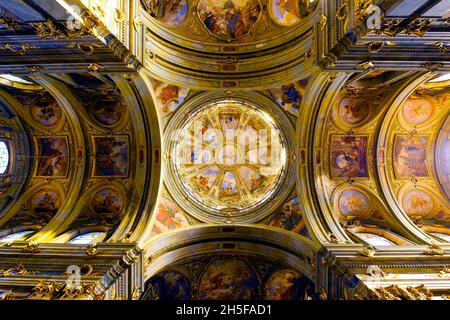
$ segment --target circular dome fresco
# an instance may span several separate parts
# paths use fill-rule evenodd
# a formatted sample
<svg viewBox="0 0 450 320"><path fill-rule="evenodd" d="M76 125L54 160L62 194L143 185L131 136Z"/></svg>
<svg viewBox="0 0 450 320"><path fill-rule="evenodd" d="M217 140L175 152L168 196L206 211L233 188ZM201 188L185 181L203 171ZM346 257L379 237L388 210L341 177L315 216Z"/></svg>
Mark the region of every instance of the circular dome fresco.
<svg viewBox="0 0 450 320"><path fill-rule="evenodd" d="M450 113L446 119L443 125L439 131L438 137L436 145L436 153L435 157L437 174L440 185L444 193L450 201Z"/></svg>
<svg viewBox="0 0 450 320"><path fill-rule="evenodd" d="M293 148L285 137L294 133L289 121L277 107L271 107L260 103L263 97L224 97L217 94L214 98L207 94L190 102L184 110L180 110L171 121L168 128L169 139L166 146L168 161L166 161L166 183L169 190L177 201L186 211L202 221L219 223L228 222L251 222L256 221L271 213L284 199L292 186L294 177L292 160ZM250 101L258 101L257 105Z"/></svg>

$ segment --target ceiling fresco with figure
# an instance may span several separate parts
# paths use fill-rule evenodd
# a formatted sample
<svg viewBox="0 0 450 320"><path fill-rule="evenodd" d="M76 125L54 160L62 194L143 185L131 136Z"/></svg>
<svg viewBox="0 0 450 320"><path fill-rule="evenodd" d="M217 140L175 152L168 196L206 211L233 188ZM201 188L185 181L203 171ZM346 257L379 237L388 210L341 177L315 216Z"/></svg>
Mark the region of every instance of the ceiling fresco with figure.
<svg viewBox="0 0 450 320"><path fill-rule="evenodd" d="M14 86L9 77L0 84L0 98L5 111L17 113L17 124L6 129L3 140L8 145L14 165L2 176L5 188L20 169L23 173L17 177L27 177L20 186L24 190L22 196L8 205L8 210L3 211L0 220L3 235L22 230L30 230L34 232L33 239L43 239L47 241L63 243L80 234L97 231L107 233L106 240L116 232L124 218L130 211L133 202L139 201L139 196L133 192L135 182L139 180L136 176L138 157L144 158L137 149L133 119L130 115L130 103L126 99L113 78L94 73L64 74L60 73L36 80L29 78L23 80L36 85L31 90L27 87ZM14 136L22 134L17 127L19 123L23 126L22 132L29 133L22 138L24 144L19 144ZM17 186L2 189L6 196L6 190L15 191ZM47 234L51 230L51 237Z"/></svg>
<svg viewBox="0 0 450 320"><path fill-rule="evenodd" d="M315 8L317 1L269 0L198 0L193 1L187 0L169 0L165 1L147 0L141 0L146 12L159 23L169 28L169 30L181 38L187 38L193 41L204 42L246 43L271 38L282 33L286 34L289 29L283 28L295 26L309 15Z"/></svg>

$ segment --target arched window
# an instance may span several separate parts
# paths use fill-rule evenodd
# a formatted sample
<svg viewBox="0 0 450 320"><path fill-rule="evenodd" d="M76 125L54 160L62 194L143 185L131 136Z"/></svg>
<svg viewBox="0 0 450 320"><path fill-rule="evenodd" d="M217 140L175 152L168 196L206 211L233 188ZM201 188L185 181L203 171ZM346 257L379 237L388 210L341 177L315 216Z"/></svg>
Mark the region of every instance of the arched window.
<svg viewBox="0 0 450 320"><path fill-rule="evenodd" d="M105 232L89 232L77 236L70 240L68 243L73 244L89 244L91 243L101 236L105 234Z"/></svg>
<svg viewBox="0 0 450 320"><path fill-rule="evenodd" d="M10 234L6 236L0 238L0 242L9 242L14 240L18 240L24 238L25 238L25 236L30 234L34 232L32 230L28 230L26 231L22 231Z"/></svg>
<svg viewBox="0 0 450 320"><path fill-rule="evenodd" d="M356 235L356 236L365 242L372 246L377 248L381 247L392 246L396 245L395 243L382 236L377 235L372 233L359 232L354 234Z"/></svg>
<svg viewBox="0 0 450 320"><path fill-rule="evenodd" d="M8 147L5 141L1 141L0 139L0 175L5 175L3 174L7 173L8 168L10 159L10 156Z"/></svg>
<svg viewBox="0 0 450 320"><path fill-rule="evenodd" d="M450 236L449 234L439 233L430 233L433 235L441 239L446 242L450 242Z"/></svg>

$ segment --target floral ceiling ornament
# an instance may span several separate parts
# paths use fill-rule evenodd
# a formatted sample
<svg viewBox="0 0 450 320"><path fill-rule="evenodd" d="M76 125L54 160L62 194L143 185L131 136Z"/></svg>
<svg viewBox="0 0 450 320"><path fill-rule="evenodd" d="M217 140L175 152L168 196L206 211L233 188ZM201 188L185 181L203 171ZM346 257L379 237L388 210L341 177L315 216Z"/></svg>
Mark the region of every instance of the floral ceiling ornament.
<svg viewBox="0 0 450 320"><path fill-rule="evenodd" d="M0 49L6 50L10 50L11 52L20 54L21 55L26 55L30 49L35 49L39 48L38 46L27 44L12 44L6 43L5 45L1 46L0 45Z"/></svg>
<svg viewBox="0 0 450 320"><path fill-rule="evenodd" d="M343 21L343 26L344 30L347 30L348 26L348 10L349 12L348 5L348 0L344 0L343 3L336 13L336 17L339 21Z"/></svg>

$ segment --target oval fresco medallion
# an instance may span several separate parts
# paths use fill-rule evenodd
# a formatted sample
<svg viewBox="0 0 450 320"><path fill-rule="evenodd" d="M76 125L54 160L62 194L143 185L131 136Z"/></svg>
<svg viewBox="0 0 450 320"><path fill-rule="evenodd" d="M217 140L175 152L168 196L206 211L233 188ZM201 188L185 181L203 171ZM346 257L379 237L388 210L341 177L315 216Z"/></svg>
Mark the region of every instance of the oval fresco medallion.
<svg viewBox="0 0 450 320"><path fill-rule="evenodd" d="M61 108L57 102L53 100L47 101L41 103L37 103L31 106L30 111L33 119L41 125L49 127L54 125L58 123L62 116L62 112Z"/></svg>
<svg viewBox="0 0 450 320"><path fill-rule="evenodd" d="M346 216L349 215L360 215L368 213L370 209L370 200L366 195L359 191L352 189L344 191L340 196L338 203L341 213Z"/></svg>
<svg viewBox="0 0 450 320"><path fill-rule="evenodd" d="M188 279L181 273L175 270L168 270L159 273L151 278L150 282L155 290L157 294L159 300L191 300L191 285Z"/></svg>
<svg viewBox="0 0 450 320"><path fill-rule="evenodd" d="M119 191L114 188L109 187L105 187L95 193L91 200L91 206L93 211L100 214L105 214L110 213L114 214L118 213L122 209L124 200L122 195Z"/></svg>
<svg viewBox="0 0 450 320"><path fill-rule="evenodd" d="M266 289L266 299L271 300L301 300L304 293L301 290L301 279L302 277L297 271L289 269L282 269L284 270L279 270L272 274L267 282Z"/></svg>
<svg viewBox="0 0 450 320"><path fill-rule="evenodd" d="M125 112L126 105L115 97L111 96L112 97L106 97L105 99L96 101L91 106L90 110L93 117L96 121L102 125L107 126L113 126L119 123L123 116Z"/></svg>
<svg viewBox="0 0 450 320"><path fill-rule="evenodd" d="M180 23L186 18L188 11L188 5L187 0L143 0L142 2L146 10L151 16L164 23L170 26L175 26Z"/></svg>
<svg viewBox="0 0 450 320"><path fill-rule="evenodd" d="M204 27L208 30L211 35L221 40L232 41L243 37L249 33L252 27L256 22L261 14L262 8L258 0L200 0L197 7L197 14Z"/></svg>
<svg viewBox="0 0 450 320"><path fill-rule="evenodd" d="M408 215L413 216L424 216L429 214L433 211L434 205L433 201L430 195L426 192L422 190L414 189L408 191L404 194L402 204L405 211Z"/></svg>
<svg viewBox="0 0 450 320"><path fill-rule="evenodd" d="M270 7L271 16L275 22L284 26L290 26L294 25L299 22L301 18L300 9L300 1L296 0L272 0L269 5Z"/></svg>
<svg viewBox="0 0 450 320"><path fill-rule="evenodd" d="M341 99L338 109L338 113L340 118L346 123L352 125L359 124L365 120L369 115L370 111L370 107L368 102L363 99L347 98Z"/></svg>
<svg viewBox="0 0 450 320"><path fill-rule="evenodd" d="M180 87L173 85L159 82L155 86L155 94L158 108L160 113L162 117L166 117L176 110L179 106L183 104L185 100L189 93L189 89Z"/></svg>
<svg viewBox="0 0 450 320"><path fill-rule="evenodd" d="M199 284L199 300L252 300L257 298L258 296L259 281L257 276L244 260L226 260L218 259L211 262L201 277Z"/></svg>
<svg viewBox="0 0 450 320"><path fill-rule="evenodd" d="M31 201L31 206L35 213L55 213L60 209L61 200L59 192L53 189L47 188L43 188L38 191L32 196Z"/></svg>

